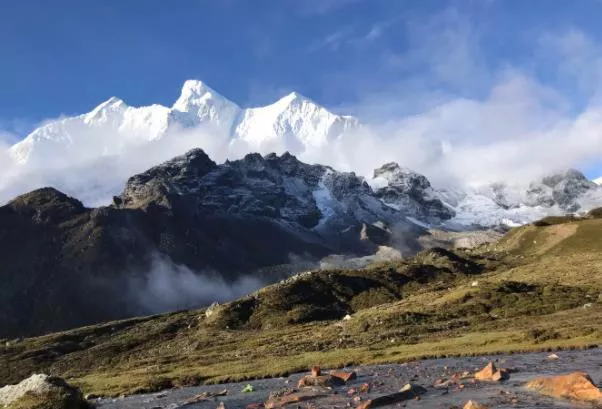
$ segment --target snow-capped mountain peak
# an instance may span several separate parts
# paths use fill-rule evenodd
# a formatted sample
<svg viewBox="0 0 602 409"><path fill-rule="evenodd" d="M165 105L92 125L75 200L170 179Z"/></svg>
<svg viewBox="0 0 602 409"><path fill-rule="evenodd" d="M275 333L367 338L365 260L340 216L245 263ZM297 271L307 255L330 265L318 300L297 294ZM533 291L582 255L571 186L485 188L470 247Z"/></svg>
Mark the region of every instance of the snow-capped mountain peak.
<svg viewBox="0 0 602 409"><path fill-rule="evenodd" d="M602 185L602 177L600 177L598 178L593 180L593 182L599 185Z"/></svg>
<svg viewBox="0 0 602 409"><path fill-rule="evenodd" d="M292 92L272 104L263 107L247 109L242 114L239 122L234 131L236 137L245 142L255 151L266 152L274 151L279 152L289 150L296 153L300 153L307 149L322 147L328 142L341 136L344 132L357 127L359 123L356 118L340 116L332 113L309 99L296 92Z"/></svg>
<svg viewBox="0 0 602 409"><path fill-rule="evenodd" d="M261 107L242 109L236 104L218 93L202 81L188 80L183 84L180 95L172 106L153 105L138 107L129 106L121 99L112 97L85 114L48 121L8 150L8 154L20 168L19 173L24 174L33 170L41 173L34 178L30 177L19 186L9 185L15 181L6 179L0 183L0 200L7 200L14 195L50 184L76 196L81 186L88 184L82 178L75 189L71 188L66 175L74 167L82 168L93 162L97 165L111 156L126 164L120 172L120 179L111 181L111 187L102 188L103 192L111 190L120 185L133 172L139 172L155 164L195 147L211 149L211 144L216 144L237 157L246 152L281 153L288 151L296 155L301 155L312 149L319 149L360 124L356 118L337 115L295 91L271 104ZM93 180L90 185L98 184L97 172L93 171ZM66 174L58 174L61 168ZM143 155L141 149L148 149ZM48 171L53 168L52 177Z"/></svg>
<svg viewBox="0 0 602 409"><path fill-rule="evenodd" d="M87 114L85 114L83 119L85 123L91 124L95 122L105 122L115 118L117 116L121 116L128 107L123 100L113 96L106 101L102 103L95 108Z"/></svg>
<svg viewBox="0 0 602 409"><path fill-rule="evenodd" d="M172 107L171 118L174 123L188 128L202 124L209 124L229 130L241 110L236 104L219 94L203 82L196 80L187 80L183 86L180 96Z"/></svg>

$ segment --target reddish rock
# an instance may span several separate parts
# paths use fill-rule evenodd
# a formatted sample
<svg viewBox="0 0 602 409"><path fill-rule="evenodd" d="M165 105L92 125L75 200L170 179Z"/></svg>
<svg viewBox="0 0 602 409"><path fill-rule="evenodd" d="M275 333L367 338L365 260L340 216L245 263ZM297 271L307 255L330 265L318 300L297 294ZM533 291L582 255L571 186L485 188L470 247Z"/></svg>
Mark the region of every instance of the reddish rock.
<svg viewBox="0 0 602 409"><path fill-rule="evenodd" d="M370 384L366 383L362 384L360 392L361 393L369 393L370 391Z"/></svg>
<svg viewBox="0 0 602 409"><path fill-rule="evenodd" d="M602 405L602 392L593 382L589 375L583 372L575 372L570 374L558 376L537 378L525 384L527 388L548 396L552 397L577 401L598 403Z"/></svg>
<svg viewBox="0 0 602 409"><path fill-rule="evenodd" d="M489 362L487 366L486 366L481 370L475 373L474 378L475 379L480 381L497 382L503 381L509 379L509 372L505 369L497 369L493 362Z"/></svg>
<svg viewBox="0 0 602 409"><path fill-rule="evenodd" d="M246 406L246 409L262 409L266 406L262 403L251 403Z"/></svg>
<svg viewBox="0 0 602 409"><path fill-rule="evenodd" d="M311 369L311 376L316 377L320 376L321 374L321 370L319 366L313 366Z"/></svg>
<svg viewBox="0 0 602 409"><path fill-rule="evenodd" d="M334 371L329 374L332 376L339 378L345 382L347 382L351 380L356 380L357 376L356 372L355 372Z"/></svg>

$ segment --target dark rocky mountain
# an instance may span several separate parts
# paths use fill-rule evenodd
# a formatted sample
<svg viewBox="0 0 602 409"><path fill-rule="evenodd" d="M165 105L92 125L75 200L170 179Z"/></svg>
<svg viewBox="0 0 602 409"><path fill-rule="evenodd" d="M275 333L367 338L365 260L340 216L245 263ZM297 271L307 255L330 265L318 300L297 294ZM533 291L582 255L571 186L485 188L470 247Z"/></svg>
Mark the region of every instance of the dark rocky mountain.
<svg viewBox="0 0 602 409"><path fill-rule="evenodd" d="M0 209L0 269L2 309L0 313L0 337L37 334L144 312L127 295L133 278L144 278L158 255L177 265L184 265L192 271L218 271L219 279L229 283L259 268L287 264L294 260L317 260L330 254L366 255L374 253L380 245L397 245L405 254L421 248L416 239L424 230L406 221L401 213L383 204L363 179L352 173L341 173L325 166L304 164L288 153L281 156L251 154L240 160L217 165L201 150L194 150L129 179L123 192L112 205L93 209L85 208L79 201L51 188L40 189L18 197ZM264 277L273 281L282 276Z"/></svg>
<svg viewBox="0 0 602 409"><path fill-rule="evenodd" d="M374 171L374 179L383 179L387 182L386 186L381 187L376 189L375 193L384 203L404 211L406 215L430 224L439 224L454 217L456 212L450 207L444 204L432 187L430 182L426 177L411 170L402 168L396 163L387 163Z"/></svg>
<svg viewBox="0 0 602 409"><path fill-rule="evenodd" d="M324 265L364 265L372 260L410 255L425 247L443 243L432 227L442 230L470 225L490 226L518 210L528 209L525 218L541 214L543 207L572 209L587 199L596 198L601 189L584 178L582 174L570 171L558 178L551 177L532 185L527 195L537 208L526 207L504 184L483 193L468 192L453 196L434 189L426 177L391 162L374 171L373 187L354 173L337 171L327 166L304 164L288 153L279 156L250 154L239 160L216 164L199 148L129 178L123 191L109 206L86 208L79 201L51 188L40 189L18 197L0 208L0 298L3 302L0 312L0 337L31 335L171 308L189 307L218 300L222 288L231 298L292 273ZM229 289L249 276L255 281L235 292ZM173 305L165 302L167 292L178 302ZM174 288L169 281L174 277L182 281ZM453 240L462 239L463 232L453 232ZM153 296L140 301L147 291Z"/></svg>

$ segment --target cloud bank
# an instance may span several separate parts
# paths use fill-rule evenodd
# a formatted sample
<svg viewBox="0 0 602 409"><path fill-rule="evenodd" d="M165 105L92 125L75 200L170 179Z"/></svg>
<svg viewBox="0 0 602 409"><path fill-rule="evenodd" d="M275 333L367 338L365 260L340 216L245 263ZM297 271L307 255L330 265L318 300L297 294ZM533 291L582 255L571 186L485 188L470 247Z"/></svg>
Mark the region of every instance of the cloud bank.
<svg viewBox="0 0 602 409"><path fill-rule="evenodd" d="M351 89L356 97L347 104L331 108L338 113L356 115L364 126L322 146L306 148L288 140L261 146L261 153L290 151L306 162L327 164L342 170L351 170L369 178L375 168L386 162L394 161L425 174L438 186L459 185L476 185L497 181L526 183L545 174L571 167L583 169L602 164L602 103L600 97L602 48L584 32L574 27L559 31L538 33L529 39L534 60L513 64L508 62L492 67L485 55L483 40L486 30L453 7L423 20L418 20L395 16L384 22L373 24L358 37L358 30L334 30L338 53L362 52L368 39L373 42L400 25L407 31L408 46L400 51L389 45L379 45L381 52L369 68L373 77L394 78L384 87L375 86L371 79L350 67L331 75L324 75L325 87ZM233 145L225 134L206 128L170 129L168 137L144 143L133 142L112 150L99 145L97 149L88 149L91 140L119 140L120 135L94 135L95 130L80 130L76 138L85 142L80 149L74 145L69 155L43 158L34 166L20 166L13 163L5 150L15 137L0 137L0 201L4 202L17 194L42 186L53 185L91 205L108 204L112 195L119 193L128 177L194 147L202 147L217 162L238 158L256 149L240 141ZM554 68L554 75L564 81L551 83L541 80L541 65ZM334 36L329 36L323 42L332 48ZM123 139L133 141L140 139L133 136Z"/></svg>

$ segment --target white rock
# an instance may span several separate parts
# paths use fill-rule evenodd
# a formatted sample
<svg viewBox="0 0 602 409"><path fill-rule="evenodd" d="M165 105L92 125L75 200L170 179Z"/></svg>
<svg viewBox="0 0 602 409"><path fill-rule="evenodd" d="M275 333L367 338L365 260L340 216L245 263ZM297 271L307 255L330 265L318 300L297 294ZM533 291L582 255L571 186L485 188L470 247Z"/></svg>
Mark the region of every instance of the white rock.
<svg viewBox="0 0 602 409"><path fill-rule="evenodd" d="M79 395L79 399L83 400L83 398L78 390L70 386L63 380L59 378L49 376L45 374L35 374L15 385L8 385L0 388L0 407L7 407L29 393L37 395L43 395L52 391L53 390L63 389L70 393Z"/></svg>

